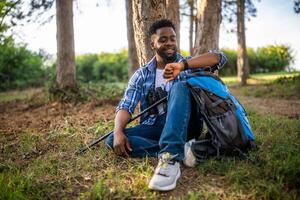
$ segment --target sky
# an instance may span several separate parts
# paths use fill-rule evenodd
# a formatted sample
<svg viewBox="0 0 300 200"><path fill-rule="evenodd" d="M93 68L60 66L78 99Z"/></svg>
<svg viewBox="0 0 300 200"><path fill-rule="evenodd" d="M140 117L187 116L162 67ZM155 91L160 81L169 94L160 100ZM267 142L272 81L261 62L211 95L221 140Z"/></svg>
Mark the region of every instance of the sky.
<svg viewBox="0 0 300 200"><path fill-rule="evenodd" d="M74 25L75 51L76 55L87 53L116 52L123 48L127 48L126 12L125 11L125 1L115 0L106 1L88 0L90 1L78 0L74 7ZM248 47L256 48L268 45L285 44L291 46L295 59L295 63L291 66L300 71L300 14L295 14L293 10L293 0L264 0L258 1L253 0L257 10L257 16L246 22L246 43ZM51 54L56 55L56 23L55 18L51 21L43 25L32 22L21 27L17 27L15 31L17 34L16 40L27 44L28 48L35 51L42 49ZM237 39L235 34L227 33L226 28L226 23L221 24L219 48L225 47L233 49L237 49ZM182 49L187 51L189 49L188 38L189 27L187 21L183 19L181 22L181 28L180 32L181 36L180 43ZM99 6L96 6L98 1Z"/></svg>

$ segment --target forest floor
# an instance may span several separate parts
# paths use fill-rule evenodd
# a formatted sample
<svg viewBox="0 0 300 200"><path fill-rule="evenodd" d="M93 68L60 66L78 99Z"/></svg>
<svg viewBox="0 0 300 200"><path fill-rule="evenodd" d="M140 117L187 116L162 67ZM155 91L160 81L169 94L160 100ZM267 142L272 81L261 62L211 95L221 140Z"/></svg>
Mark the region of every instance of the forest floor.
<svg viewBox="0 0 300 200"><path fill-rule="evenodd" d="M170 192L157 192L147 189L147 184L157 164L157 158L132 158L126 159L117 157L105 147L104 142L82 155L75 155L74 152L94 139L112 130L115 105L120 101L120 96L109 99L92 98L78 105L57 103L53 101L45 100L45 93L43 89L32 89L16 93L9 92L2 96L3 101L0 101L0 199L129 199L266 199L273 198L296 199L299 194L299 177L300 115L300 97L297 91L286 96L270 96L270 92L263 92L271 90L279 94L274 87L277 83L254 84L241 88L233 84L229 87L232 92L246 108L251 124L259 145L259 150L249 153L249 160L242 160L238 158L230 157L219 160L211 159L195 168L182 167L182 176L179 180L177 188Z"/></svg>

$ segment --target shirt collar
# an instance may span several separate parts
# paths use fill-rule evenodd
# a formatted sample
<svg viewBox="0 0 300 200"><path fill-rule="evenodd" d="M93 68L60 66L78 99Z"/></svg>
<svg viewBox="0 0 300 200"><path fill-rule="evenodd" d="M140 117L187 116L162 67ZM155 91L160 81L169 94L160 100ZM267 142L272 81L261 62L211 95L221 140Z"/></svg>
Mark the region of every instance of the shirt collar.
<svg viewBox="0 0 300 200"><path fill-rule="evenodd" d="M157 63L155 56L145 65L146 68L153 73L155 72ZM175 62L179 62L182 58L183 60L183 57L184 56L180 55L177 51L176 56Z"/></svg>

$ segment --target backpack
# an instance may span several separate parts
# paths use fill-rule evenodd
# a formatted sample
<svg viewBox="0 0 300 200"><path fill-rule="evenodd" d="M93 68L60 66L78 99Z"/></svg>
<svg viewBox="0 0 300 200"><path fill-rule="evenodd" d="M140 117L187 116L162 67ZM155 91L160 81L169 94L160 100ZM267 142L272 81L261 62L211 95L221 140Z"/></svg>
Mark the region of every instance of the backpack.
<svg viewBox="0 0 300 200"><path fill-rule="evenodd" d="M201 71L189 75L186 82L191 92L193 99L196 103L197 112L197 116L202 118L206 125L209 133L203 139L198 139L191 144L191 149L197 160L197 162L202 162L212 156L229 155L237 153L244 156L247 151L253 148L256 148L255 139L248 120L246 111L239 101L231 94L227 86L223 83L221 79L212 73Z"/></svg>

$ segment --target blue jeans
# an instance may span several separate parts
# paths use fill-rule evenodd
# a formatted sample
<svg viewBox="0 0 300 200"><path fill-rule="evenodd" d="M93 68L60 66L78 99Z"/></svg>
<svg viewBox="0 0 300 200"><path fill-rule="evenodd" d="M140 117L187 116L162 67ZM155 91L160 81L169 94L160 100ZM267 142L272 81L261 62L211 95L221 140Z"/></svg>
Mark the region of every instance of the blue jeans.
<svg viewBox="0 0 300 200"><path fill-rule="evenodd" d="M184 82L176 82L172 87L169 93L168 99L168 103L167 114L159 115L154 125L147 125L141 124L131 128L126 128L124 132L128 139L130 144L133 151L129 155L135 157L156 156L155 157L166 152L168 152L174 155L179 154L176 158L177 161L181 161L184 157L184 145L187 140L187 132L190 120L191 110L191 96L190 92L188 88ZM113 148L113 133L106 139L106 143L109 147ZM193 120L192 128L197 128L202 127L202 121Z"/></svg>

